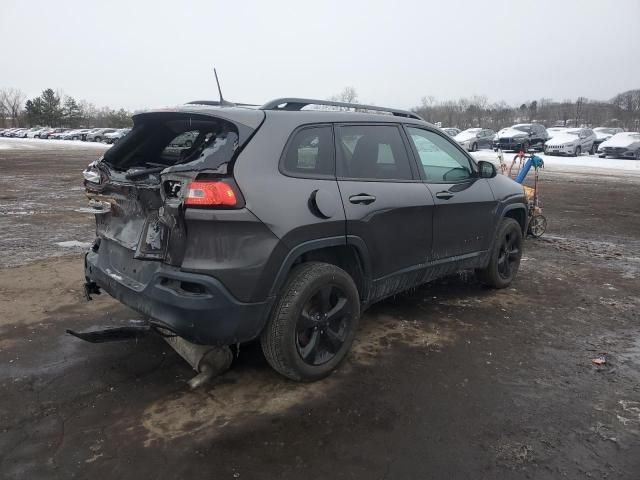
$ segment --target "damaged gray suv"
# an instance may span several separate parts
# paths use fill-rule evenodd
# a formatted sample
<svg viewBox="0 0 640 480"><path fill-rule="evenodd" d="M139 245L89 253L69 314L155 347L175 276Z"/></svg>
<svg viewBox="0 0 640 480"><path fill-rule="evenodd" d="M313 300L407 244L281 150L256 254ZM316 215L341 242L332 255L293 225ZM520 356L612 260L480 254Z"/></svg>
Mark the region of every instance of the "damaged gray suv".
<svg viewBox="0 0 640 480"><path fill-rule="evenodd" d="M447 135L410 112L379 107L302 99L278 99L255 109L204 102L137 114L131 132L84 171L86 189L95 213L97 237L84 262L89 295L105 291L146 318L147 326L194 348L224 347L259 339L267 361L276 371L296 381L313 381L326 376L345 358L352 344L361 312L375 302L439 277L464 269L474 269L482 283L499 289L509 285L518 271L527 224L526 203L522 187L497 171L491 162L476 162ZM323 110L304 108L323 104ZM342 108L332 112L325 106Z"/></svg>

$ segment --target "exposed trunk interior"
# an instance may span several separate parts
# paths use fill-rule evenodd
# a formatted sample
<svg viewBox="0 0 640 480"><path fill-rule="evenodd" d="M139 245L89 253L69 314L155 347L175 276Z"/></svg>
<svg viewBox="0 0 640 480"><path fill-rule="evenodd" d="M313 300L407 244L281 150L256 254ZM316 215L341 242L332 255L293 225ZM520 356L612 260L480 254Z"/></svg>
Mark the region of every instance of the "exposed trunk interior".
<svg viewBox="0 0 640 480"><path fill-rule="evenodd" d="M200 175L209 176L224 176L230 173L230 165L240 147L240 136L248 137L247 127L216 117L174 112L159 112L137 116L134 128L124 139L105 153L103 159L91 165L85 172L85 186L96 216L97 236L102 240L112 241L133 252L136 259L162 260L173 265L181 264L187 230L184 223L183 194L188 183Z"/></svg>

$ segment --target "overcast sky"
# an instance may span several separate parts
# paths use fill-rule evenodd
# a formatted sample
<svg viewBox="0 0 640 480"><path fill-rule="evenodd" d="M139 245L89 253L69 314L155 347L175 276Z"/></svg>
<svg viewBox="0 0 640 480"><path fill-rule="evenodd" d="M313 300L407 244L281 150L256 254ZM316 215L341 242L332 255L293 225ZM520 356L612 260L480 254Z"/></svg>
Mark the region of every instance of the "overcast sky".
<svg viewBox="0 0 640 480"><path fill-rule="evenodd" d="M182 1L140 0L78 1L0 0L0 87L17 87L32 97L48 86L96 104L133 109L218 97L211 69L217 67L226 99L258 104L282 96L326 98L349 86L356 88L360 101L402 108L417 106L424 95L446 100L478 94L515 104L542 97L608 99L619 92L640 87L640 0L592 1L537 0L519 1L481 0L398 1L349 0L331 1Z"/></svg>

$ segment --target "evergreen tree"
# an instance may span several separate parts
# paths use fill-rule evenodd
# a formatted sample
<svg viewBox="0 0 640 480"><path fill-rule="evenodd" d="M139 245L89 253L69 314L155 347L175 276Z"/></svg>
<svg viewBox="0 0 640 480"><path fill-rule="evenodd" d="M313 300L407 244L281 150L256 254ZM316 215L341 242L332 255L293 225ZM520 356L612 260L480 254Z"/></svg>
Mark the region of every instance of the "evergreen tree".
<svg viewBox="0 0 640 480"><path fill-rule="evenodd" d="M31 126L35 126L39 125L43 123L43 103L41 97L34 97L36 98L27 101L25 105L25 114L27 118L28 124Z"/></svg>
<svg viewBox="0 0 640 480"><path fill-rule="evenodd" d="M62 109L60 106L60 97L50 88L43 90L41 97L43 104L42 115L45 122L50 126L54 127L60 125L63 114Z"/></svg>
<svg viewBox="0 0 640 480"><path fill-rule="evenodd" d="M66 125L73 128L78 126L82 119L82 113L80 108L76 101L73 97L67 96L65 99L64 104L63 113L65 120Z"/></svg>

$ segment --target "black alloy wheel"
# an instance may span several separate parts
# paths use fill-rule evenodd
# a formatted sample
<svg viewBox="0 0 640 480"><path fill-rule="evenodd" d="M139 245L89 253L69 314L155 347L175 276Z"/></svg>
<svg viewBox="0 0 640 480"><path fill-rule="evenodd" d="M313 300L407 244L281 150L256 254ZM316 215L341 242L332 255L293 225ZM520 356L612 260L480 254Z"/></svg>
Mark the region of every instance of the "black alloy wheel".
<svg viewBox="0 0 640 480"><path fill-rule="evenodd" d="M304 305L297 323L296 334L296 348L303 361L310 365L321 365L333 359L343 346L347 338L347 333L351 330L350 321L352 314L348 299L344 291L337 285L325 285L315 292Z"/></svg>
<svg viewBox="0 0 640 480"><path fill-rule="evenodd" d="M512 231L507 231L507 232L502 239L498 254L497 263L497 269L498 273L503 280L508 281L512 280L519 264L521 256L521 235L517 235Z"/></svg>

